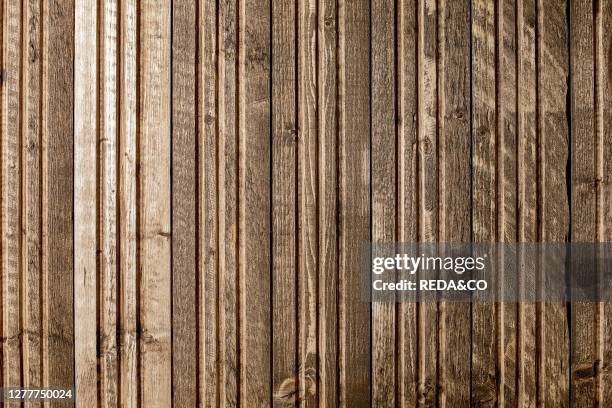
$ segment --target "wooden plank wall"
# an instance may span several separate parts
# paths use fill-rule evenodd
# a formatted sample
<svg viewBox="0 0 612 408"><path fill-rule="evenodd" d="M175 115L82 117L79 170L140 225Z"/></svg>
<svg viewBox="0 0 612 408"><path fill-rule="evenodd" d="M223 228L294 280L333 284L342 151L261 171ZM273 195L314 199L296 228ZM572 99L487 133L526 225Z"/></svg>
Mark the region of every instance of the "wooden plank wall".
<svg viewBox="0 0 612 408"><path fill-rule="evenodd" d="M1 386L77 387L77 407L305 406L334 407L490 406L603 407L612 405L612 305L605 303L365 303L360 295L361 257L365 242L583 242L612 241L611 0L470 0L172 0L3 0L0 10L1 237Z"/></svg>

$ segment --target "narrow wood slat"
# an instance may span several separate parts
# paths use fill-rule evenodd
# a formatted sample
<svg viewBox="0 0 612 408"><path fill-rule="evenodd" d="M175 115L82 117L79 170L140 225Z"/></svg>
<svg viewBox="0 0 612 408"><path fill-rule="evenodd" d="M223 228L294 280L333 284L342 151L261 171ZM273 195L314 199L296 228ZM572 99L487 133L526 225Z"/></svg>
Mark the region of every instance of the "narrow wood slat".
<svg viewBox="0 0 612 408"><path fill-rule="evenodd" d="M117 196L118 118L117 114L118 92L117 62L118 38L118 2L114 1L105 1L101 11L99 46L102 63L100 67L99 90L99 129L97 142L98 148L98 243L99 263L98 270L99 278L98 295L99 325L98 329L99 343L100 389L99 399L102 407L117 406L118 383L117 378L117 298Z"/></svg>
<svg viewBox="0 0 612 408"><path fill-rule="evenodd" d="M566 6L565 2L556 2L540 0L537 5L538 27L537 44L538 116L538 157L539 191L538 198L539 220L539 242L562 242L566 240L569 231L568 196L565 174L568 152L568 127L566 105L568 62L567 47ZM562 302L544 302L538 305L539 331L537 335L539 340L539 358L538 399L540 404L560 407L568 405L569 379L569 343L566 307ZM543 296L550 296L545 293L550 290L543 281L539 283ZM541 261L540 266L548 268L556 266L544 265ZM546 270L539 270L542 277Z"/></svg>
<svg viewBox="0 0 612 408"><path fill-rule="evenodd" d="M297 158L297 124L296 97L297 93L296 50L295 46L297 34L295 24L297 13L297 8L293 1L274 1L272 5L272 143L272 269L273 276L272 287L272 384L274 395L272 406L297 403L297 317L297 250L296 246L297 238L296 162Z"/></svg>
<svg viewBox="0 0 612 408"><path fill-rule="evenodd" d="M200 3L197 24L199 61L197 61L198 123L198 225L198 268L199 284L198 291L199 305L198 338L199 384L198 397L204 407L216 407L219 403L219 374L217 368L218 344L218 268L219 264L218 217L218 142L217 138L218 120L218 104L216 100L217 86L217 9L215 1L209 0Z"/></svg>
<svg viewBox="0 0 612 408"><path fill-rule="evenodd" d="M571 4L569 25L570 45L571 92L571 178L572 187L571 194L571 240L575 242L594 242L598 241L597 186L597 161L598 149L595 124L595 83L594 66L595 62L594 19L595 15L592 2L577 1ZM577 406L595 406L598 399L598 388L596 372L598 366L599 352L598 319L599 304L577 302L572 304L571 313L571 403Z"/></svg>
<svg viewBox="0 0 612 408"><path fill-rule="evenodd" d="M418 165L419 207L418 242L435 242L439 239L438 208L438 163L437 159L438 139L437 120L438 102L437 71L438 17L437 2L426 0L420 0L417 4L418 18L417 22L418 32L417 54L418 74L418 112L417 116L418 130ZM426 299L422 297L418 310L419 321L418 348L418 382L419 406L437 404L439 339L438 305L433 296L429 295Z"/></svg>
<svg viewBox="0 0 612 408"><path fill-rule="evenodd" d="M612 45L612 35L607 27L612 26L612 3L608 0L598 1L595 11L595 36L596 40L595 53L595 65L594 69L596 76L595 84L596 94L596 129L598 149L597 171L598 186L598 237L601 242L612 242L612 139L611 141L612 105L611 87L612 80L609 67L610 50ZM612 382L612 370L610 369L612 360L612 301L599 305L599 353L602 359L598 390L600 407L612 404L612 387L607 386Z"/></svg>
<svg viewBox="0 0 612 408"><path fill-rule="evenodd" d="M397 211L396 149L396 99L395 54L395 8L386 1L374 1L371 6L371 121L371 158L372 244L393 244L396 240ZM396 303L377 301L372 303L372 402L373 406L388 407L396 406Z"/></svg>
<svg viewBox="0 0 612 408"><path fill-rule="evenodd" d="M44 50L43 73L44 98L43 103L43 199L43 303L43 320L44 386L51 388L68 388L74 386L74 327L73 286L73 257L73 177L74 173L73 138L74 86L73 82L74 46L74 26L75 6L73 1L43 3ZM61 402L50 402L50 407L59 406Z"/></svg>
<svg viewBox="0 0 612 408"><path fill-rule="evenodd" d="M497 137L496 151L498 173L497 186L497 242L509 244L506 248L510 248L517 240L517 177L517 82L516 5L514 1L505 0L499 2L497 6ZM517 357L517 304L509 299L502 300L509 300L498 305L497 330L499 334L497 356L500 373L500 381L498 387L499 403L506 406L516 406L516 365ZM507 262L505 255L511 251L502 251L498 261L500 271L498 275L500 282L498 289L501 297L513 293L510 284L514 278L506 273L504 266Z"/></svg>
<svg viewBox="0 0 612 408"><path fill-rule="evenodd" d="M237 41L238 37L237 16L237 5L233 2L219 3L217 39L218 43L218 81L219 87L217 96L219 105L218 118L218 158L218 181L219 195L218 199L219 257L219 353L218 361L220 396L220 404L234 406L238 399L238 332L237 287L239 231L238 218L238 167L237 122L238 118L237 83L239 74L237 70Z"/></svg>
<svg viewBox="0 0 612 408"><path fill-rule="evenodd" d="M472 4L472 84L473 100L472 117L473 161L472 181L473 189L473 241L478 242L496 242L498 238L498 175L496 145L498 135L497 128L497 84L496 45L496 6L494 2L486 1L477 1ZM497 355L499 334L497 325L498 305L491 302L481 302L475 293L474 298L472 324L472 398L475 404L497 404L499 396L497 385L499 369ZM491 264L491 268L499 268L497 264Z"/></svg>
<svg viewBox="0 0 612 408"><path fill-rule="evenodd" d="M338 406L338 304L338 238L336 225L338 221L337 211L338 191L338 143L337 132L338 128L337 99L338 74L337 69L338 56L337 49L338 44L337 5L335 0L318 0L318 73L318 92L317 96L318 112L318 198L319 207L318 214L318 271L319 287L318 296L319 300L318 319L318 403L321 408L334 407Z"/></svg>
<svg viewBox="0 0 612 408"><path fill-rule="evenodd" d="M362 301L362 261L359 255L363 249L363 243L370 240L370 176L369 153L370 131L369 84L370 4L366 1L361 0L352 2L339 1L339 57L339 189L340 193L339 202L339 310L339 395L341 407L370 407L370 376L371 347L370 305Z"/></svg>
<svg viewBox="0 0 612 408"><path fill-rule="evenodd" d="M41 178L41 103L42 99L41 76L41 40L42 36L41 17L41 8L39 2L33 0L28 2L23 11L23 21L29 23L23 33L23 43L28 45L27 52L22 53L24 105L22 125L24 141L22 145L23 197L22 201L23 211L22 215L23 235L22 257L23 273L22 296L22 316L24 336L23 349L23 387L42 387L42 347L41 273ZM25 403L26 407L34 406L34 403Z"/></svg>
<svg viewBox="0 0 612 408"><path fill-rule="evenodd" d="M517 74L518 80L517 105L517 178L518 210L517 216L518 238L519 242L533 242L537 240L537 202L536 123L536 52L535 43L536 13L535 0L517 0ZM536 406L536 312L535 303L527 298L519 303L517 314L517 335L518 339L517 362L517 402L519 406ZM518 276L520 296L524 296L535 287L535 281L529 278L525 272ZM518 261L525 266L518 270L533 270L533 261L522 257Z"/></svg>
<svg viewBox="0 0 612 408"><path fill-rule="evenodd" d="M118 239L119 267L118 323L119 331L119 381L118 402L125 407L134 408L138 405L139 376L138 336L137 329L138 310L137 255L138 248L137 207L137 190L138 192L137 165L138 156L137 147L137 32L138 19L136 0L120 1L119 20L120 33L119 46L119 61L121 74L119 81L119 137L118 212L119 235Z"/></svg>
<svg viewBox="0 0 612 408"><path fill-rule="evenodd" d="M145 0L140 9L139 69L140 73L139 91L140 115L139 119L138 160L140 168L139 187L139 222L140 240L139 244L140 328L140 357L141 404L148 407L168 407L171 403L171 228L170 222L171 214L170 157L171 145L170 122L170 8L168 3L163 4Z"/></svg>
<svg viewBox="0 0 612 408"><path fill-rule="evenodd" d="M270 117L270 2L259 0L241 0L239 4L240 39L239 44L239 128L239 158L239 224L240 237L239 262L241 267L239 272L240 368L240 407L255 407L270 406L272 391L270 387L271 342L270 297L271 290L270 271L270 212L271 208L270 195L271 182L270 175L270 132L271 128Z"/></svg>
<svg viewBox="0 0 612 408"><path fill-rule="evenodd" d="M198 134L196 130L196 56L197 15L195 2L176 1L172 3L173 9L172 32L172 204L172 378L172 399L174 407L191 407L196 405L198 380L198 352L197 326L198 312L198 286L199 280L197 260L197 237L199 226L197 215L198 194Z"/></svg>
<svg viewBox="0 0 612 408"><path fill-rule="evenodd" d="M466 2L443 1L439 3L438 15L439 57L438 121L439 143L438 148L439 166L439 241L453 243L469 242L471 230L470 220L471 216L470 177L471 172L470 107L470 13L469 6ZM471 308L467 303L445 302L441 304L439 333L440 339L440 387L439 404L456 407L470 406Z"/></svg>
<svg viewBox="0 0 612 408"><path fill-rule="evenodd" d="M97 251L97 221L98 217L97 192L98 181L97 176L98 114L98 69L96 52L98 41L97 24L98 18L96 6L80 1L75 3L75 116L75 130L74 163L76 175L74 189L75 208L74 223L75 245L74 249L75 333L75 386L78 391L76 400L77 404L83 404L98 399L98 370L97 293L98 288Z"/></svg>
<svg viewBox="0 0 612 408"><path fill-rule="evenodd" d="M401 243L417 242L418 238L418 188L417 115L418 111L417 90L417 9L414 2L402 0L397 2L397 26L396 30L397 42L397 114L398 120L397 145L397 241ZM397 308L397 378L397 407L413 407L417 405L418 397L417 389L418 373L418 319L417 315L418 303L402 301Z"/></svg>
<svg viewBox="0 0 612 408"><path fill-rule="evenodd" d="M0 141L1 163L0 173L1 177L1 262L1 296L0 309L2 313L1 321L2 387L20 387L22 382L22 369L20 329L22 312L20 303L22 270L21 253L22 248L21 229L21 203L22 163L21 146L23 142L21 131L23 91L21 85L22 78L21 55L23 49L21 45L22 33L22 12L21 1L8 1L3 3L2 24L2 87L0 91L1 115L1 137Z"/></svg>
<svg viewBox="0 0 612 408"><path fill-rule="evenodd" d="M299 0L297 8L297 70L298 74L297 87L298 140L297 165L298 262L297 285L298 307L298 373L298 397L303 405L307 407L316 406L317 384L317 351L318 267L317 257L318 253L318 225L317 221L318 201L318 145L317 64L317 0Z"/></svg>

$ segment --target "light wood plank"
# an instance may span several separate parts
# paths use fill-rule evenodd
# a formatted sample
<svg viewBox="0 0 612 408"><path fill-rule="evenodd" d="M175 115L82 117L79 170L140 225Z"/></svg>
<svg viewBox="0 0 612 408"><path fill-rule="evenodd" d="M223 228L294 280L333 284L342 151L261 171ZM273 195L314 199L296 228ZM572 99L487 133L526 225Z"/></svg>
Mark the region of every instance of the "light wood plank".
<svg viewBox="0 0 612 408"><path fill-rule="evenodd" d="M20 335L21 317L20 290L23 267L21 260L22 241L21 237L22 163L21 146L23 141L21 131L23 90L21 89L22 73L21 67L22 39L21 1L5 1L2 6L2 87L0 91L1 115L1 137L0 141L1 163L0 173L1 177L1 238L1 294L0 309L2 313L1 322L2 344L2 387L20 387L22 379L21 339Z"/></svg>
<svg viewBox="0 0 612 408"><path fill-rule="evenodd" d="M119 401L121 405L130 408L134 408L138 405L139 377L137 318L138 302L139 296L137 278L138 256L137 201L137 154L137 49L137 6L134 0L120 2L120 45L119 55L121 75L119 84L120 88L119 159L118 191L119 197L119 241L118 245L119 255L119 348Z"/></svg>
<svg viewBox="0 0 612 408"><path fill-rule="evenodd" d="M23 267L22 304L23 313L22 318L24 334L23 351L23 386L28 387L42 387L42 355L41 272L41 142L41 54L41 40L42 36L41 17L41 8L38 1L31 0L24 9L23 21L29 23L23 34L24 44L28 44L28 51L22 53L22 63L24 67L23 83L24 101L22 127L25 141L22 145L23 197L23 230L22 263ZM38 406L39 404L30 402L23 405L27 407Z"/></svg>
<svg viewBox="0 0 612 408"><path fill-rule="evenodd" d="M438 104L437 97L437 22L438 18L437 2L429 0L420 0L417 5L418 9L418 41L417 45L418 77L418 139L419 209L418 242L436 242L439 236L438 231L438 165L437 156L438 142L437 119ZM418 311L419 336L418 341L419 365L418 384L419 406L430 406L438 401L438 350L439 339L438 304L431 296L427 299L422 298Z"/></svg>
<svg viewBox="0 0 612 408"><path fill-rule="evenodd" d="M239 264L238 253L239 240L238 209L238 165L237 124L238 118L237 83L239 75L237 71L237 40L238 36L237 15L237 5L233 2L224 2L219 4L218 29L218 79L219 87L217 96L219 107L218 119L219 123L218 172L219 199L218 203L219 215L219 326L219 381L221 406L233 406L237 404L239 383L238 374L238 319L237 277Z"/></svg>
<svg viewBox="0 0 612 408"><path fill-rule="evenodd" d="M297 69L298 74L297 91L298 131L297 172L298 256L297 288L298 298L298 396L300 403L307 407L316 406L317 398L317 333L318 241L317 207L318 201L318 123L316 54L317 48L317 27L316 0L300 0L298 4L297 19L297 50L298 54Z"/></svg>
<svg viewBox="0 0 612 408"><path fill-rule="evenodd" d="M98 42L97 23L97 6L79 0L75 5L75 108L75 131L74 162L76 175L74 188L75 212L74 228L75 240L74 254L75 328L75 385L77 390L76 404L84 404L98 399L98 370L97 295L98 291L97 234L98 207L97 202L98 101L97 60L95 51Z"/></svg>
<svg viewBox="0 0 612 408"><path fill-rule="evenodd" d="M171 403L171 220L170 154L171 146L170 123L170 4L145 1L140 8L140 90L139 144L140 186L139 219L140 241L139 255L140 263L140 324L142 332L140 337L141 401L144 407L168 407Z"/></svg>
<svg viewBox="0 0 612 408"><path fill-rule="evenodd" d="M203 407L215 407L219 405L219 373L217 369L218 345L218 279L219 262L218 219L218 122L218 104L216 100L217 86L217 7L215 1L208 0L200 3L198 11L198 48L200 58L197 62L198 122L198 206L199 244L198 253L198 267L199 285L198 290L200 319L198 323L199 331L199 400Z"/></svg>

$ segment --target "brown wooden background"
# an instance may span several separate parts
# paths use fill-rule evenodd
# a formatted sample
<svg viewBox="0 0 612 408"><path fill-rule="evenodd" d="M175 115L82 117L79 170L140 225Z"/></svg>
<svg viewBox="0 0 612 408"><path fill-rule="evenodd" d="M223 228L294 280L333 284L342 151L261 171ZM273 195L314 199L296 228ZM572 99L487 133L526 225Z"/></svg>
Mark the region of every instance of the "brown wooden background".
<svg viewBox="0 0 612 408"><path fill-rule="evenodd" d="M612 407L612 304L367 304L358 293L362 244L369 241L612 241L610 69L612 2L608 1L498 0L193 0L2 0L1 37L1 383L5 386L77 386L77 406L126 407L249 406L392 407L427 406Z"/></svg>

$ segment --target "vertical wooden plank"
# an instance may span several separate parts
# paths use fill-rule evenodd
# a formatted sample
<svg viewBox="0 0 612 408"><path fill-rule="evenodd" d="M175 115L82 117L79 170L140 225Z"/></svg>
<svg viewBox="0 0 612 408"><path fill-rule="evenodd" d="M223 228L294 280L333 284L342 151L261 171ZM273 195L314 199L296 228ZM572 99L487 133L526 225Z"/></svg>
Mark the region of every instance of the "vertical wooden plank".
<svg viewBox="0 0 612 408"><path fill-rule="evenodd" d="M538 199L539 213L539 241L544 242L564 242L568 234L568 198L565 174L568 154L568 125L566 105L568 64L567 45L566 2L539 0L537 7L538 25L537 48L538 95L538 135L539 195ZM569 402L569 343L567 318L565 304L558 302L544 302L540 304L539 317L539 403L548 406L566 407ZM541 288L544 292L548 288Z"/></svg>
<svg viewBox="0 0 612 408"><path fill-rule="evenodd" d="M2 387L20 387L22 379L20 324L21 320L20 293L22 268L21 257L21 184L22 180L21 167L21 149L22 91L21 87L22 75L21 59L22 45L22 10L20 1L5 1L2 6L2 83L0 103L2 104L1 113L1 136L0 155L2 162L0 170L1 180L1 276L2 346Z"/></svg>
<svg viewBox="0 0 612 408"><path fill-rule="evenodd" d="M396 201L397 197L396 162L396 94L395 61L395 8L385 0L371 3L371 72L371 126L372 240L372 244L383 243L392 244L396 239ZM396 380L396 303L372 302L372 402L373 406L388 407L395 406Z"/></svg>
<svg viewBox="0 0 612 408"><path fill-rule="evenodd" d="M597 144L595 123L594 68L595 57L594 16L593 2L577 1L571 3L570 16L570 28L571 112L571 209L571 240L575 242L596 242L598 238L597 189ZM577 406L595 406L598 399L597 379L599 343L600 339L597 334L597 316L599 305L595 303L574 302L571 309L571 403Z"/></svg>
<svg viewBox="0 0 612 408"><path fill-rule="evenodd" d="M516 5L514 1L502 0L497 4L497 125L497 142L496 146L497 166L497 202L497 242L511 244L517 242L517 192L516 167L517 150L516 138L517 120L516 95L517 91L516 28ZM517 304L513 302L503 302L498 305L497 330L499 334L497 355L500 381L498 386L499 404L507 406L516 406L516 368L517 338L516 334L517 314ZM504 267L505 263L504 256L505 252L502 252L498 261L500 282L499 293L507 292Z"/></svg>
<svg viewBox="0 0 612 408"><path fill-rule="evenodd" d="M439 241L452 243L469 242L471 234L471 202L470 191L471 183L470 96L470 12L468 2L440 1L438 13L439 58L438 79L439 92L438 101L438 121L439 143L438 148L439 166ZM458 407L470 405L471 307L468 303L443 302L440 306L440 374L440 388L439 403L443 406Z"/></svg>
<svg viewBox="0 0 612 408"><path fill-rule="evenodd" d="M318 223L319 227L318 236L319 287L318 334L318 382L319 408L338 407L338 365L338 248L337 225L338 176L337 172L338 158L337 127L338 123L337 106L337 92L338 80L337 65L338 59L337 50L338 42L337 5L335 0L319 0L318 7L318 97L317 95L319 140L318 147L318 187L319 200Z"/></svg>
<svg viewBox="0 0 612 408"><path fill-rule="evenodd" d="M99 396L98 390L97 291L97 218L98 209L97 202L97 166L98 124L97 53L91 51L97 49L97 6L78 0L75 4L75 107L74 164L76 177L74 187L74 228L75 244L74 248L75 338L75 370L76 404L83 404L97 400Z"/></svg>
<svg viewBox="0 0 612 408"><path fill-rule="evenodd" d="M198 123L198 210L198 268L199 284L198 291L199 305L198 338L199 356L199 400L202 406L215 407L219 405L219 379L217 367L218 349L218 287L219 248L218 233L218 160L219 156L217 131L219 120L216 96L218 91L217 74L217 8L215 0L207 0L199 4L198 27L198 44L199 60L197 61Z"/></svg>
<svg viewBox="0 0 612 408"><path fill-rule="evenodd" d="M142 405L149 407L168 407L171 403L171 261L170 201L170 141L170 9L168 3L163 4L152 1L145 1L140 10L140 116L139 153L141 202L139 204L140 220L140 323L142 332L140 340L141 388Z"/></svg>
<svg viewBox="0 0 612 408"><path fill-rule="evenodd" d="M398 119L397 150L397 241L407 243L418 242L418 190L417 115L418 111L417 88L417 35L417 8L414 1L399 0L397 4L397 50L397 115ZM418 397L417 389L418 373L418 332L417 303L409 303L404 300L398 305L397 316L397 354L397 406L402 407L413 407L417 405Z"/></svg>
<svg viewBox="0 0 612 408"><path fill-rule="evenodd" d="M533 242L537 240L537 193L536 189L537 179L536 149L537 145L536 132L536 67L535 50L536 6L534 0L517 0L517 79L518 83L517 104L517 170L518 206L517 213L518 241L523 242ZM536 402L536 310L534 302L526 300L519 303L517 314L518 357L517 362L517 402L519 406L534 407ZM524 295L527 290L535 285L533 281L526 279L526 274L519 274L520 293ZM533 261L520 259L520 263L528 263Z"/></svg>
<svg viewBox="0 0 612 408"><path fill-rule="evenodd" d="M298 57L297 66L298 78L297 87L298 133L297 169L298 225L298 271L297 275L298 315L298 396L300 403L308 407L316 405L317 383L317 307L318 269L317 207L318 201L318 158L317 153L318 131L317 82L317 66L316 62L318 41L317 32L317 0L299 0L298 5L297 28L298 41L297 46Z"/></svg>
<svg viewBox="0 0 612 408"><path fill-rule="evenodd" d="M272 381L274 392L273 406L282 406L297 403L297 357L297 266L296 262L297 252L296 244L297 238L297 198L296 179L298 134L296 96L297 75L296 70L296 7L292 1L273 1L272 6L272 254L273 269L272 313L273 317L272 326Z"/></svg>
<svg viewBox="0 0 612 408"><path fill-rule="evenodd" d="M43 106L43 175L43 258L44 270L43 285L45 292L43 302L45 310L43 315L45 330L43 350L46 354L44 366L45 379L44 386L54 388L72 387L74 383L73 253L73 111L74 16L74 1L44 2L44 53L43 80L45 88ZM58 402L52 402L49 406L60 406Z"/></svg>
<svg viewBox="0 0 612 408"><path fill-rule="evenodd" d="M597 169L598 191L598 240L605 242L612 242L612 139L610 125L612 121L612 79L610 71L610 52L612 45L612 34L606 27L612 26L612 3L608 0L598 1L595 11L595 64L594 69L595 75L595 100L596 130L598 149ZM609 367L600 372L598 387L598 394L600 406L612 405L612 387L607 386L612 382L612 372L609 368L612 361L612 311L612 302L600 303L598 313L599 323L599 354L601 358L601 367Z"/></svg>
<svg viewBox="0 0 612 408"><path fill-rule="evenodd" d="M98 174L99 178L98 191L98 244L99 264L98 268L99 280L99 321L98 334L99 338L100 392L99 398L101 407L111 407L117 405L117 320L117 195L117 144L118 140L117 105L117 38L117 30L118 6L116 0L109 0L104 3L101 16L100 54L102 61L100 68L99 92L100 96L98 150Z"/></svg>
<svg viewBox="0 0 612 408"><path fill-rule="evenodd" d="M200 227L197 217L197 175L198 145L196 129L196 35L197 7L195 2L173 1L172 38L172 238L172 331L173 335L172 352L172 399L174 407L192 407L196 405L197 397L197 355L198 333L196 328L198 313L197 236Z"/></svg>
<svg viewBox="0 0 612 408"><path fill-rule="evenodd" d="M418 241L423 242L438 242L438 163L437 159L438 141L437 118L438 103L437 74L437 2L430 0L418 0L418 48L417 52L418 64L418 125L419 223ZM437 404L438 372L438 306L431 297L419 304L418 314L419 334L418 342L419 364L418 384L419 406Z"/></svg>
<svg viewBox="0 0 612 408"><path fill-rule="evenodd" d="M240 127L239 166L240 185L239 192L240 202L239 217L240 245L239 306L240 334L240 406L247 407L270 406L272 393L270 386L271 343L270 322L270 234L271 230L270 219L270 152L270 2L259 0L241 0L239 11L240 33L239 54L240 66L239 70L240 96L239 119Z"/></svg>
<svg viewBox="0 0 612 408"><path fill-rule="evenodd" d="M219 302L219 368L220 404L232 406L238 403L238 363L237 290L238 250L239 241L238 234L238 174L237 117L238 113L237 100L237 35L237 6L234 1L219 3L218 48L218 71L219 79L218 100L219 108L218 119L219 127L218 134L219 178L218 182L219 190Z"/></svg>
<svg viewBox="0 0 612 408"><path fill-rule="evenodd" d="M38 1L30 0L24 10L24 37L23 44L27 45L27 52L22 53L22 63L25 69L23 77L24 107L22 125L24 137L22 146L23 196L23 237L22 258L23 272L22 299L24 341L23 346L23 386L28 387L42 387L42 368L41 339L42 335L41 293L41 259L40 255L41 239L41 148L40 140L41 130L41 40L42 36L41 17L41 8ZM26 402L25 406L29 407L33 405Z"/></svg>
<svg viewBox="0 0 612 408"><path fill-rule="evenodd" d="M474 1L472 8L472 88L473 96L472 119L473 154L473 172L472 176L473 190L473 238L475 242L495 242L498 238L498 173L496 147L498 134L497 129L496 83L497 66L495 40L496 42L496 3L489 1ZM497 386L499 369L496 355L498 347L497 306L491 302L476 301L473 305L472 339L472 397L475 404L491 406L497 404L499 395Z"/></svg>
<svg viewBox="0 0 612 408"><path fill-rule="evenodd" d="M371 351L369 341L371 335L370 316L370 305L362 300L362 268L360 256L364 242L370 241L370 160L369 155L370 121L369 92L370 66L369 62L370 26L370 3L362 0L339 1L339 163L339 286L340 290L339 309L339 367L340 407L370 407L371 376L370 371Z"/></svg>
<svg viewBox="0 0 612 408"><path fill-rule="evenodd" d="M135 0L120 1L120 49L119 54L121 74L120 78L119 115L120 119L119 136L119 171L118 180L119 207L118 211L119 221L119 334L119 403L126 408L135 408L138 403L139 380L137 346L138 291L137 276L138 271L137 250L138 246L137 211L137 165L138 161L137 150L137 48L137 5Z"/></svg>

